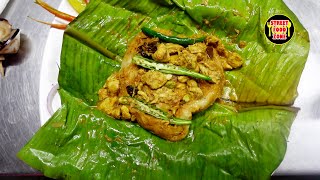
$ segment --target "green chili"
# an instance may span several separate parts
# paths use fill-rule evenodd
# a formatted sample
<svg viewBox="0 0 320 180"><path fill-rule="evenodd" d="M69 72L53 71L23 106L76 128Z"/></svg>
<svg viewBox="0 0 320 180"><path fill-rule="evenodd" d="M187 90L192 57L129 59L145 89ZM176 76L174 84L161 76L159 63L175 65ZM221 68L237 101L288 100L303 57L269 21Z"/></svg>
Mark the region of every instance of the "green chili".
<svg viewBox="0 0 320 180"><path fill-rule="evenodd" d="M185 46L197 43L198 42L202 42L204 41L206 37L194 38L181 38L173 36L168 36L161 33L153 30L149 28L145 27L143 27L141 28L142 32L151 37L156 37L165 42L171 42L169 43L179 44Z"/></svg>
<svg viewBox="0 0 320 180"><path fill-rule="evenodd" d="M181 125L187 125L191 124L191 122L190 120L186 120L174 117L170 117L167 113L155 107L152 107L152 105L147 104L135 98L129 96L127 97L123 97L119 98L119 102L122 104L129 104L141 111L156 118L164 120L169 121L170 124Z"/></svg>
<svg viewBox="0 0 320 180"><path fill-rule="evenodd" d="M145 68L153 70L157 70L164 73L171 74L188 76L200 79L211 81L212 79L208 76L204 75L188 69L170 64L166 64L158 63L152 61L146 58L140 56L136 56L134 57L132 62L137 65L141 66Z"/></svg>

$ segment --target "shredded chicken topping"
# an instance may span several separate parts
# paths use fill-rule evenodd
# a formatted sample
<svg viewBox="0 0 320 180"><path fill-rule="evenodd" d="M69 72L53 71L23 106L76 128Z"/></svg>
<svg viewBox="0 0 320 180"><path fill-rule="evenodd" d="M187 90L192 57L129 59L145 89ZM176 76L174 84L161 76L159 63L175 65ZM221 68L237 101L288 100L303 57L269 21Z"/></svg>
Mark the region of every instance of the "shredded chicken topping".
<svg viewBox="0 0 320 180"><path fill-rule="evenodd" d="M204 110L214 103L222 94L222 90L225 83L224 70L230 70L242 66L242 58L236 53L228 51L217 37L213 36L208 36L204 42L192 44L187 47L176 44L160 42L157 38L150 38L140 34L130 45L126 57L123 67L120 71L110 76L104 85L99 91L99 98L98 109L115 118L136 121L144 128L165 139L175 141L183 139L188 133L188 125L181 126L171 125L165 121L146 114L140 111L128 104L124 104L119 101L119 98L129 96L136 98L153 106L177 118L192 120L192 114ZM161 63L167 63L187 68L210 77L212 81L199 80L191 77L168 74L155 70L148 70L131 63L131 58L135 53Z"/></svg>

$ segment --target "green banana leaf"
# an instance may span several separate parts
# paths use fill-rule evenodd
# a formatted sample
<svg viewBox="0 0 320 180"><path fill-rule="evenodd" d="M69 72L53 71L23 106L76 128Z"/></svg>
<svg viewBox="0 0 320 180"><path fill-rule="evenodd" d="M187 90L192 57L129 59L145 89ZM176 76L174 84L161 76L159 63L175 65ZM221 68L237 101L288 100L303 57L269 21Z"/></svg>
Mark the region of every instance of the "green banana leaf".
<svg viewBox="0 0 320 180"><path fill-rule="evenodd" d="M63 107L44 125L24 148L18 154L24 161L43 172L46 176L54 178L87 179L127 179L131 178L144 179L174 179L178 178L187 179L207 179L211 178L224 179L242 178L247 179L267 179L280 162L285 153L286 136L289 132L289 128L296 112L290 109L267 107L262 107L238 113L217 104L206 111L197 115L191 127L190 135L181 142L169 142L151 134L136 124L124 121L118 121L106 116L101 112L78 99L66 91L59 90L64 102Z"/></svg>
<svg viewBox="0 0 320 180"><path fill-rule="evenodd" d="M205 179L267 179L278 166L284 157L288 137L291 125L298 109L290 107L297 95L297 87L309 50L308 34L296 17L285 5L282 1L274 0L261 1L255 0L228 1L222 0L209 1L197 0L167 0L163 1L147 0L139 2L127 0L91 0L84 11L69 25L64 35L59 76L60 94L63 105L20 151L17 156L31 166L39 170L49 177L56 178L79 179ZM123 56L130 41L139 32L142 26L157 27L170 30L175 34L183 34L188 35L205 33L213 33L220 37L228 49L235 51L243 57L245 63L241 69L226 72L228 83L223 98L236 103L245 103L251 107L237 111L232 107L216 104L204 111L195 115L187 138L179 142L169 142L151 134L134 123L112 119L94 107L98 99L97 93L109 75L119 70L121 63L113 60ZM294 22L295 34L289 42L283 45L275 45L268 41L264 34L264 24L273 14L282 14L287 16ZM246 42L246 47L242 49L237 46L241 42ZM254 106L261 103L265 106Z"/></svg>

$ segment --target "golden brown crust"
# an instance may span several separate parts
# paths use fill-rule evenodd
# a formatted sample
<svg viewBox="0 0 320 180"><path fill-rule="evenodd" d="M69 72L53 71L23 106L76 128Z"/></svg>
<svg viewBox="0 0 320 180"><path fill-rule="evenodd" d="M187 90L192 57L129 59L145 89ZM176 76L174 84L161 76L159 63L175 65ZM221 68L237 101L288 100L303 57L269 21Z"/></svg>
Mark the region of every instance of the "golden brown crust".
<svg viewBox="0 0 320 180"><path fill-rule="evenodd" d="M136 118L139 125L143 127L145 129L150 131L154 134L164 139L171 141L178 141L183 139L188 135L189 131L189 126L187 125L171 125L167 122L163 120L155 118L140 111L133 108L131 112Z"/></svg>

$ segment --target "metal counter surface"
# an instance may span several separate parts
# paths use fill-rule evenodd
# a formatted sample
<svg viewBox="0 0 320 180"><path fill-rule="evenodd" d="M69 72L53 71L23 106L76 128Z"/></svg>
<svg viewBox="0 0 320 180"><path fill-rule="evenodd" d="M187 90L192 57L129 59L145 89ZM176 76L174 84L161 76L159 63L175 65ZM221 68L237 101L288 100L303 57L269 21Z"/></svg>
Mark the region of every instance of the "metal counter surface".
<svg viewBox="0 0 320 180"><path fill-rule="evenodd" d="M40 71L44 48L50 27L31 20L28 16L50 22L53 20L54 16L42 9L31 0L11 0L4 11L2 12L1 17L8 19L14 28L19 28L21 31L21 46L18 54L10 56L4 63L6 70L5 78L0 78L0 153L0 173L32 173L36 172L17 158L16 154L23 145L30 139L40 126L39 108L39 98L38 100ZM56 0L45 0L56 8L60 2Z"/></svg>
<svg viewBox="0 0 320 180"><path fill-rule="evenodd" d="M33 21L26 17L29 16L46 21L51 22L54 17L29 0L11 0L1 17L8 19L15 28L21 28L21 48L18 54L10 57L8 61L4 62L6 69L6 78L0 78L0 174L7 174L12 173L17 174L34 173L38 172L26 165L17 158L16 154L19 150L32 136L40 126L39 105L39 87L40 71L44 49L49 31L49 27ZM278 174L316 174L320 175L320 141L316 139L320 136L320 54L320 23L317 21L320 16L320 1L316 0L284 0L290 9L297 15L299 19L308 31L311 41L311 47L309 56L298 88L299 94L294 106L302 108L293 124L288 143L288 149L284 160L275 173ZM58 8L60 1L54 0L46 0L46 2Z"/></svg>

